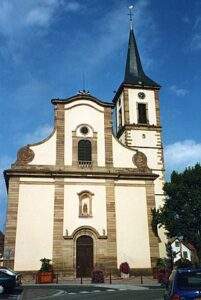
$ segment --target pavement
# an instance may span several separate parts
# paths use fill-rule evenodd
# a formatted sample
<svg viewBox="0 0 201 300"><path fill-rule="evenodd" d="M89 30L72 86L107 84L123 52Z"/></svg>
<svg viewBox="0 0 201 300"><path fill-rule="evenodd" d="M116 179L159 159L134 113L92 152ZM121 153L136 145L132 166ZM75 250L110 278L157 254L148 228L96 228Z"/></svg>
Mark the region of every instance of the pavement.
<svg viewBox="0 0 201 300"><path fill-rule="evenodd" d="M58 300L67 299L71 300L72 299L96 299L94 300L103 299L114 300L123 299L138 299L161 300L164 292L163 288L153 278L148 276L144 277L137 277L135 276L128 279L112 278L112 284L109 283L109 278L106 279L104 284L91 284L90 278L84 278L82 285L80 279L75 279L71 278L59 280L59 283L47 284L34 284L33 278L30 280L24 279L21 292L20 289L11 294L0 296L0 299L25 300L29 300L34 299L39 300L52 299Z"/></svg>
<svg viewBox="0 0 201 300"><path fill-rule="evenodd" d="M64 299L98 299L115 299L129 299L128 296L131 299L154 299L152 300L160 299L163 294L163 289L157 286L154 290L153 287L143 286L116 284L109 285L105 284L90 284L92 285L84 284L68 285L64 284L54 285L32 285L34 286L28 285L24 286L22 295L20 299L25 300L35 299L39 300L52 299L58 299L56 300Z"/></svg>

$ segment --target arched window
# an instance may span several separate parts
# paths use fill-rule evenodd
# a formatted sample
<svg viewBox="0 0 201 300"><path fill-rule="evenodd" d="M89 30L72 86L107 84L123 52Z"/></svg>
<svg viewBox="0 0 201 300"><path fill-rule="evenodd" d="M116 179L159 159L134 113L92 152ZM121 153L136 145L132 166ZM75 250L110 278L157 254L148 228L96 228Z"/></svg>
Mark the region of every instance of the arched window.
<svg viewBox="0 0 201 300"><path fill-rule="evenodd" d="M92 151L91 142L88 140L80 140L78 143L78 161L91 162L92 160L92 153L91 155Z"/></svg>

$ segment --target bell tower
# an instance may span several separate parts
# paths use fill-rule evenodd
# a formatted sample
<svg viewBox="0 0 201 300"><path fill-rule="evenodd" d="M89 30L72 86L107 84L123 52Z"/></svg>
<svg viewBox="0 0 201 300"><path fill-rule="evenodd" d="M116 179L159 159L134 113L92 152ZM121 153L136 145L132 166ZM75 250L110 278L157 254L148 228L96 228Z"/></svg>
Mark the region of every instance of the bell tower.
<svg viewBox="0 0 201 300"><path fill-rule="evenodd" d="M144 153L146 155L148 165L152 172L158 175L158 177L155 181L155 196L156 208L163 204L164 194L163 195L164 171L163 148L161 134L162 130L160 120L159 95L160 85L148 77L145 73L143 69L132 25L132 18L131 23L129 38L127 55L124 78L115 95L113 101L115 106L116 126L116 135L120 142L126 146L137 150ZM160 243L160 256L165 256L165 251L162 243ZM159 238L164 241L164 235L159 231Z"/></svg>

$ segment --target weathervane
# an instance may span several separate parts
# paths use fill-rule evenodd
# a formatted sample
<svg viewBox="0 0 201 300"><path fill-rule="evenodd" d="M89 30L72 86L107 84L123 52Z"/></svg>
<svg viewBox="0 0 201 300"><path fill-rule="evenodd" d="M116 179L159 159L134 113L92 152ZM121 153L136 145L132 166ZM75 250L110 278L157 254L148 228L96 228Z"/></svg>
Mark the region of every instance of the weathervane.
<svg viewBox="0 0 201 300"><path fill-rule="evenodd" d="M133 15L132 11L134 7L135 6L131 5L129 7L129 14L128 14L130 18L130 28L132 31L133 27Z"/></svg>

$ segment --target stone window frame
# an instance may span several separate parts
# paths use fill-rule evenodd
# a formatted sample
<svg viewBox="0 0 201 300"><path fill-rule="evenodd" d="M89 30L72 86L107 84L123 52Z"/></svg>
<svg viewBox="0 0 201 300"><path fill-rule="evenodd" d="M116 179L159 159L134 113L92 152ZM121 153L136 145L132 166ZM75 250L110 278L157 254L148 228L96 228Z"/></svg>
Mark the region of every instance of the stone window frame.
<svg viewBox="0 0 201 300"><path fill-rule="evenodd" d="M79 199L79 217L82 218L87 218L92 217L92 198L94 195L93 193L87 190L84 190L82 191L78 193L77 192ZM87 214L83 214L82 211L82 202L83 196L86 196L86 194L88 198L89 196L89 213Z"/></svg>
<svg viewBox="0 0 201 300"><path fill-rule="evenodd" d="M97 165L97 134L91 126L87 124L79 124L73 132L72 130L72 166L76 168L85 168L85 167L89 168L96 167ZM78 157L78 144L81 139L89 140L91 142L92 158L91 164L85 166L84 164L80 165L79 166ZM84 126L89 127L91 130L93 134L93 136L92 137L87 135L77 136L77 132L79 129L80 128Z"/></svg>

